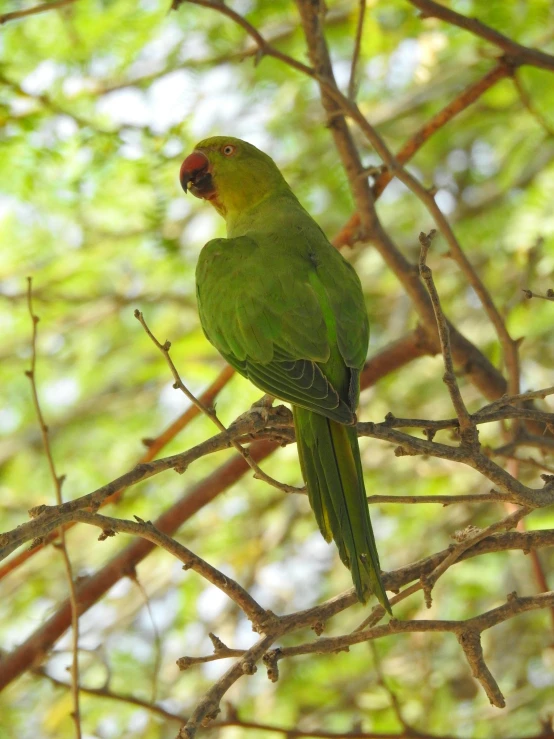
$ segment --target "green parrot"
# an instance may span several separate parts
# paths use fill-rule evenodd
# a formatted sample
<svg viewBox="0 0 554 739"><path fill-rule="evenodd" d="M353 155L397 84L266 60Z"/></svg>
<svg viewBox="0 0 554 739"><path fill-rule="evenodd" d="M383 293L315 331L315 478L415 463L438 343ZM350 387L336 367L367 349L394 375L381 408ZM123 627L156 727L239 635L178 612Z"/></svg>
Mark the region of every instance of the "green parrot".
<svg viewBox="0 0 554 739"><path fill-rule="evenodd" d="M226 221L228 238L211 239L202 249L196 269L197 295L200 319L206 337L236 370L264 392L292 404L297 443L302 473L319 528L326 541L335 540L342 561L350 570L358 598L363 604L372 592L390 614L390 606L381 580L379 560L369 515L355 423L360 373L365 361L369 337L369 325L360 282L353 268L330 243L321 229L301 205L271 158L249 143L232 137L212 137L200 142L180 167L180 181L184 191L209 201Z"/></svg>

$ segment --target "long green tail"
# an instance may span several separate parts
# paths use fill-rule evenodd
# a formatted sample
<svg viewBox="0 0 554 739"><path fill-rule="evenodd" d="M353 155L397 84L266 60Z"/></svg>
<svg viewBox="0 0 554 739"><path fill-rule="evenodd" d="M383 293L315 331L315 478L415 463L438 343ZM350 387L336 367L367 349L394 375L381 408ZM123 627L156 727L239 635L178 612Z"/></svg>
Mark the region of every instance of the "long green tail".
<svg viewBox="0 0 554 739"><path fill-rule="evenodd" d="M311 504L322 534L327 541L335 540L342 561L350 570L358 598L363 604L372 592L390 614L390 605L381 580L379 560L369 515L357 436L355 429L333 421L319 414L294 406L293 411L299 457Z"/></svg>

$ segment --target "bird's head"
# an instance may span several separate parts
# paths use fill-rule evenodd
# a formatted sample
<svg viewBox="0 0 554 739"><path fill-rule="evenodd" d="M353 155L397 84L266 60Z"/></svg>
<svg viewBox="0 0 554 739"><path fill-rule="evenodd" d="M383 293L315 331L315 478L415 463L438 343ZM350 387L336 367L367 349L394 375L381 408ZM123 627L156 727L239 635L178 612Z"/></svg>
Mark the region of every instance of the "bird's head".
<svg viewBox="0 0 554 739"><path fill-rule="evenodd" d="M278 168L270 157L252 145L237 138L219 136L207 139L197 144L194 150L182 163L180 171L180 183L185 192L190 191L195 196L209 201L224 218L246 211L270 195L288 187Z"/></svg>

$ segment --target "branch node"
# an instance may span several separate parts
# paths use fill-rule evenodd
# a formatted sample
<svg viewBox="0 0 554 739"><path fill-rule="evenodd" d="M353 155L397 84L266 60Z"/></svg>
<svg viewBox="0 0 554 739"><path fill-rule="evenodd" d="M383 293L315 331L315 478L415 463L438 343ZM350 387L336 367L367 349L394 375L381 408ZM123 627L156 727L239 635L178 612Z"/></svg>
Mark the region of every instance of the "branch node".
<svg viewBox="0 0 554 739"><path fill-rule="evenodd" d="M266 666L268 679L272 682L277 682L279 678L278 662L281 652L281 648L275 648L277 649L270 650L263 656L262 660Z"/></svg>
<svg viewBox="0 0 554 739"><path fill-rule="evenodd" d="M257 666L253 661L245 659L241 661L240 665L243 673L246 675L254 675L257 671Z"/></svg>
<svg viewBox="0 0 554 739"><path fill-rule="evenodd" d="M44 513L48 508L48 506L41 504L42 505L35 506L28 510L28 514L31 519L34 519L38 517Z"/></svg>
<svg viewBox="0 0 554 739"><path fill-rule="evenodd" d="M318 636L322 636L320 635L324 632L325 626L324 622L320 621L316 621L311 627L311 628L315 633Z"/></svg>
<svg viewBox="0 0 554 739"><path fill-rule="evenodd" d="M214 648L214 653L218 654L217 653L221 651L227 651L228 647L223 643L221 639L211 632L209 632L208 636L210 639Z"/></svg>
<svg viewBox="0 0 554 739"><path fill-rule="evenodd" d="M191 667L195 662L194 658L189 657L185 656L177 659L176 663L180 671L185 671Z"/></svg>
<svg viewBox="0 0 554 739"><path fill-rule="evenodd" d="M110 528L105 528L107 529L103 529L101 533L98 537L98 541L103 541L110 537L115 537L117 533L114 529Z"/></svg>
<svg viewBox="0 0 554 739"><path fill-rule="evenodd" d="M345 646L339 647L333 650L333 653L336 654L343 652L348 652L350 651L350 647L347 645Z"/></svg>
<svg viewBox="0 0 554 739"><path fill-rule="evenodd" d="M208 713L206 714L201 723L203 727L207 727L211 721L215 720L221 711L220 707L216 707Z"/></svg>
<svg viewBox="0 0 554 739"><path fill-rule="evenodd" d="M420 576L420 581L424 597L425 604L427 609L430 609L432 606L432 591L434 582L430 580L424 575Z"/></svg>

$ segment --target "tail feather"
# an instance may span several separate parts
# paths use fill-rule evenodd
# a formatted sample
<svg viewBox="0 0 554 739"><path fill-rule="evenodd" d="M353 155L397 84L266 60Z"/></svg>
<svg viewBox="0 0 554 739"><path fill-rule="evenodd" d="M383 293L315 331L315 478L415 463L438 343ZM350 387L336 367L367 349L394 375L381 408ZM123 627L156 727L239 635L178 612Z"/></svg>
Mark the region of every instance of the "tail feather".
<svg viewBox="0 0 554 739"><path fill-rule="evenodd" d="M358 598L364 604L372 592L390 614L390 605L380 577L380 566L369 514L363 478L357 435L354 429L302 408L294 407L294 417L299 454L303 475L307 485L310 502L322 534L327 541L334 539L342 561L350 570Z"/></svg>

